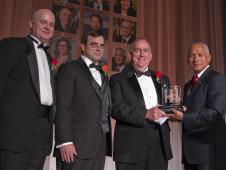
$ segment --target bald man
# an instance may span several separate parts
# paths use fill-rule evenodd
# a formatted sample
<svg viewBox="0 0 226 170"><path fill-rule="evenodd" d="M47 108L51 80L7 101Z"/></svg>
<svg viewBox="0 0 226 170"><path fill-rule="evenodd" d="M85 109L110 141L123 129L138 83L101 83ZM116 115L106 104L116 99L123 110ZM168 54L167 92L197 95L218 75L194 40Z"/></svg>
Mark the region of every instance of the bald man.
<svg viewBox="0 0 226 170"><path fill-rule="evenodd" d="M210 66L211 59L211 55L208 47L206 43L200 42L196 42L198 43L193 43L190 49L188 57L188 62L194 73L194 75L192 79L186 83L184 90L184 104L187 108L184 113L174 110L175 114L171 115L172 117L182 121L183 133L182 137L183 147L183 161L185 170L226 170L226 165L225 162L221 169L217 163L221 152L218 148L220 143L225 144L225 139L220 136L225 135L225 128L224 121L223 117L226 112L225 102L226 100L226 80L224 76L217 72L213 70ZM222 157L225 161L225 155L224 158ZM220 139L221 141L216 141Z"/></svg>
<svg viewBox="0 0 226 170"><path fill-rule="evenodd" d="M46 51L49 41L52 37L54 32L55 18L53 13L47 9L40 9L35 11L29 24L30 28L30 35L22 38L9 38L3 39L0 43L0 52L1 56L0 69L0 77L1 81L0 86L0 170L42 170L46 156L50 153L52 144L53 107L54 102L53 85L53 75L51 69L51 58L48 52Z"/></svg>

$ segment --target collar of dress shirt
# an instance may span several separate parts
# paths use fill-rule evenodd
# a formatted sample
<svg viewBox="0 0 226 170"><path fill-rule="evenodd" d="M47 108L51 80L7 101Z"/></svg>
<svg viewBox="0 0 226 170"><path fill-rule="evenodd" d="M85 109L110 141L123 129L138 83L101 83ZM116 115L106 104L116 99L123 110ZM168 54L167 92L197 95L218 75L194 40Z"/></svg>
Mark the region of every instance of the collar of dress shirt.
<svg viewBox="0 0 226 170"><path fill-rule="evenodd" d="M40 40L33 35L31 33L29 36L31 37L33 41L36 45L37 46L40 44L42 44ZM46 46L49 44L45 43L42 45Z"/></svg>
<svg viewBox="0 0 226 170"><path fill-rule="evenodd" d="M134 67L134 71L136 75L136 71L140 72L144 72L148 71L149 68L147 68L143 71L136 70L135 69Z"/></svg>
<svg viewBox="0 0 226 170"><path fill-rule="evenodd" d="M206 70L209 66L208 64L205 68L206 69L204 69L199 73L197 75L199 79L201 76Z"/></svg>
<svg viewBox="0 0 226 170"><path fill-rule="evenodd" d="M83 55L81 55L81 57L89 68L90 64L94 63L87 57Z"/></svg>

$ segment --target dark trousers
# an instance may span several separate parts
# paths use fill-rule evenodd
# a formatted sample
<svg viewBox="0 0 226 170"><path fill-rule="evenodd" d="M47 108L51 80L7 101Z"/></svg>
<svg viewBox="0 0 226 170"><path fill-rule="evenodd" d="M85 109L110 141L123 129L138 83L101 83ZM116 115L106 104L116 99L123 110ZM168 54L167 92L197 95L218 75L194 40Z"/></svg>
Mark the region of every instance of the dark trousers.
<svg viewBox="0 0 226 170"><path fill-rule="evenodd" d="M148 137L146 149L146 153L144 153L144 159L137 163L120 162L116 162L116 170L167 170L168 166L168 162L165 158L163 151L162 145L160 139L159 133L157 128L153 131L154 130L149 130L149 128L146 129L147 133L147 137ZM153 133L156 133L155 138L153 138Z"/></svg>
<svg viewBox="0 0 226 170"><path fill-rule="evenodd" d="M102 137L101 143L99 145L98 151L95 156L89 159L83 159L79 157L76 157L74 162L69 164L64 162L63 163L60 157L55 158L57 159L57 170L104 170L105 157L106 153L106 137L105 133ZM76 145L75 143L75 147L76 149Z"/></svg>
<svg viewBox="0 0 226 170"><path fill-rule="evenodd" d="M0 170L43 170L43 168L47 153L48 153L50 144L50 126L47 117L41 117L39 120L37 129L35 134L31 141L31 142L26 150L22 152L13 152L5 150L0 149Z"/></svg>
<svg viewBox="0 0 226 170"><path fill-rule="evenodd" d="M192 164L185 164L184 166L184 170L216 170L218 169L214 169L213 165L207 164L194 164L196 165Z"/></svg>

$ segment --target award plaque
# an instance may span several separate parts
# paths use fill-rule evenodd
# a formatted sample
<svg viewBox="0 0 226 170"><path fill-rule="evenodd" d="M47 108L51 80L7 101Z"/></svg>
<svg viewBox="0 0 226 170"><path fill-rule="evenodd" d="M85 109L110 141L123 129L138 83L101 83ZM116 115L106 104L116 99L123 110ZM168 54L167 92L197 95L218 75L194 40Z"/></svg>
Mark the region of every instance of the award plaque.
<svg viewBox="0 0 226 170"><path fill-rule="evenodd" d="M174 109L181 111L183 111L183 107L181 103L182 99L181 101L181 87L177 85L173 85L175 86L166 87L162 87L162 97L161 106L158 107L166 113L172 113L171 110Z"/></svg>

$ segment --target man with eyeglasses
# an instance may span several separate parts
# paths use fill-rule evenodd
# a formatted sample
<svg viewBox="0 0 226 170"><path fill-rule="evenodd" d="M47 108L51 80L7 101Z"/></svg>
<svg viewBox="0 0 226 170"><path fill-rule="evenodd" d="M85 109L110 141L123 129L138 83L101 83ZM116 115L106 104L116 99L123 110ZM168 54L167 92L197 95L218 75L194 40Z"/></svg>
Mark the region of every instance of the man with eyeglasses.
<svg viewBox="0 0 226 170"><path fill-rule="evenodd" d="M113 158L116 163L116 170L167 170L168 160L172 158L172 154L170 144L170 136L168 123L166 119L166 115L162 110L158 109L158 104L161 100L161 86L169 86L169 81L167 77L163 75L157 79L155 72L149 69L149 65L152 59L152 53L150 45L146 39L137 39L131 46L130 55L131 53L132 64L126 66L121 73L116 74L112 76L110 82L112 101L112 109L111 116L116 119L116 121Z"/></svg>
<svg viewBox="0 0 226 170"><path fill-rule="evenodd" d="M105 73L101 68L100 61L103 57L105 42L102 32L94 31L89 31L83 35L81 44L82 54L78 60L61 65L58 71L57 78L57 86L56 90L57 100L57 109L55 125L56 125L56 142L57 170L102 170L104 169L105 155L111 155L111 132L110 117L109 115L111 107L111 101L108 80Z"/></svg>

